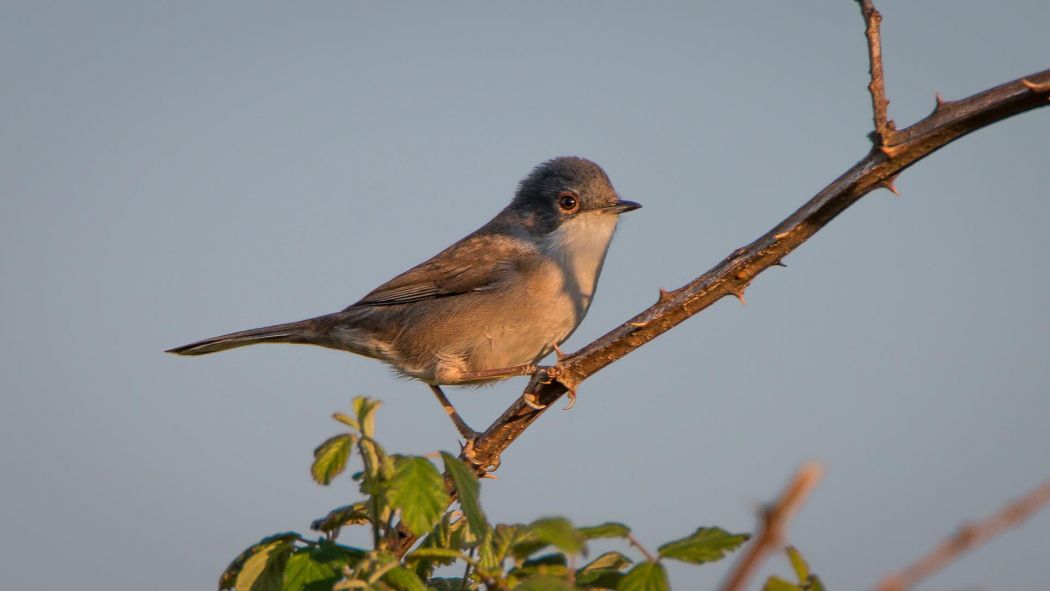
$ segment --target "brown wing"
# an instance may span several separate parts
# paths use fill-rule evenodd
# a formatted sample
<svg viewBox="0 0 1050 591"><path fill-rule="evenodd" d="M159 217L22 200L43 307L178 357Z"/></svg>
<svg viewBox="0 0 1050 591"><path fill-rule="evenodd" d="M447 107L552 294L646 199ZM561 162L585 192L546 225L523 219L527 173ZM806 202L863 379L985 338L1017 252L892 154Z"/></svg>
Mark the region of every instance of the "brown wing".
<svg viewBox="0 0 1050 591"><path fill-rule="evenodd" d="M405 272L375 289L350 307L394 305L415 302L428 299L454 296L466 293L494 289L506 280L515 267L515 262L527 249L526 245L517 239L498 234L473 235L451 246L429 260Z"/></svg>

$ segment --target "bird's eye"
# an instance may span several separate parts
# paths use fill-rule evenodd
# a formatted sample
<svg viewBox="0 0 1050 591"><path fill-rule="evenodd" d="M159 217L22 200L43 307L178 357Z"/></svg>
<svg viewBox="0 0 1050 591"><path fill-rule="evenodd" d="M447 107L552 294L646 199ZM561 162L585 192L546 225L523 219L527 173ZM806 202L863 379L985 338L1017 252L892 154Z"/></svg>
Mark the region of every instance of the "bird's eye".
<svg viewBox="0 0 1050 591"><path fill-rule="evenodd" d="M559 195L558 204L563 213L574 213L579 207L579 202L576 196L568 191Z"/></svg>

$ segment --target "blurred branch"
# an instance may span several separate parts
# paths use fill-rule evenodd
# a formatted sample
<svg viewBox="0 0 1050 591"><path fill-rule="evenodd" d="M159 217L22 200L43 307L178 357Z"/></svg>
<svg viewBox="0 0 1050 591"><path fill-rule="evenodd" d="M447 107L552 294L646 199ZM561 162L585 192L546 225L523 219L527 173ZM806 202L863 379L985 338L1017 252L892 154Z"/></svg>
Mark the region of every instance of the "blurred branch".
<svg viewBox="0 0 1050 591"><path fill-rule="evenodd" d="M778 550L784 543L787 524L805 501L823 476L823 468L818 462L807 462L797 470L791 481L784 489L773 505L764 508L759 532L749 545L746 553L740 557L722 587L722 591L741 591L771 552Z"/></svg>
<svg viewBox="0 0 1050 591"><path fill-rule="evenodd" d="M912 588L919 582L947 566L965 553L983 544L1006 530L1017 526L1050 503L1050 481L1047 481L1026 495L1008 504L998 512L979 522L964 525L932 551L905 568L884 578L876 587L876 591L905 591Z"/></svg>
<svg viewBox="0 0 1050 591"><path fill-rule="evenodd" d="M472 459L479 464L478 475L499 465L500 454L569 389L575 389L582 381L728 295L743 299L744 291L761 272L774 266L860 198L878 188L894 189L893 180L906 168L962 136L1012 116L1050 104L1050 68L956 101L939 100L933 113L903 130L892 130L887 119L882 134L892 131L889 138L874 134L875 145L868 154L785 219L750 244L737 249L704 274L674 291L660 290L657 302L601 337L534 376L521 396L472 443ZM876 125L884 119L886 103L882 83L881 50L877 25L881 18L868 0L861 1L862 12L868 26L869 55L872 60L872 85ZM403 554L415 543L415 537L405 532L392 549ZM880 143L891 138L893 143Z"/></svg>

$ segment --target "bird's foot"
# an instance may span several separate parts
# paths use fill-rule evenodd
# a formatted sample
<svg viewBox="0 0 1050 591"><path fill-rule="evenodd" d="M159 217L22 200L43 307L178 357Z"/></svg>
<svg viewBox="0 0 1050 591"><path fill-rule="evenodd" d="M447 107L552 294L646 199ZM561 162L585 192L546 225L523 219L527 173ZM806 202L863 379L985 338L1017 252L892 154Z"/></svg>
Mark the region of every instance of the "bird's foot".
<svg viewBox="0 0 1050 591"><path fill-rule="evenodd" d="M501 464L501 458L497 455L489 461L482 461L477 457L477 453L475 449L475 443L481 434L475 432L473 436L466 439L465 443L461 444L461 456L471 464L481 468L487 473L497 470Z"/></svg>
<svg viewBox="0 0 1050 591"><path fill-rule="evenodd" d="M535 383L540 384L549 384L557 380L567 391L567 395L569 399L569 405L563 410L569 410L575 406L577 394L576 394L575 385L570 381L566 379L566 374L559 369L558 366L540 366L534 375ZM524 403L531 408L538 410L543 410L547 406L539 403L534 388L530 388L522 397ZM562 354L558 351L560 357Z"/></svg>

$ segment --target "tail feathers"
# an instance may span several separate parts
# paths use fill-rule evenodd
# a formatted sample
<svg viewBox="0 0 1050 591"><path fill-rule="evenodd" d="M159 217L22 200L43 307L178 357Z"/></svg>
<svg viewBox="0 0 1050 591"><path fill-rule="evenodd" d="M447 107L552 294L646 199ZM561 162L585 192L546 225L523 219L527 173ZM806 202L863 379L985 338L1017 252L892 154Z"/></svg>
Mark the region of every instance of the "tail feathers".
<svg viewBox="0 0 1050 591"><path fill-rule="evenodd" d="M316 320L306 320L297 322L276 325L232 333L200 341L171 349L166 352L182 355L202 355L259 343L281 343L320 344L322 336L318 329Z"/></svg>

